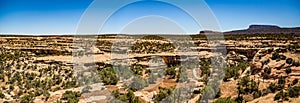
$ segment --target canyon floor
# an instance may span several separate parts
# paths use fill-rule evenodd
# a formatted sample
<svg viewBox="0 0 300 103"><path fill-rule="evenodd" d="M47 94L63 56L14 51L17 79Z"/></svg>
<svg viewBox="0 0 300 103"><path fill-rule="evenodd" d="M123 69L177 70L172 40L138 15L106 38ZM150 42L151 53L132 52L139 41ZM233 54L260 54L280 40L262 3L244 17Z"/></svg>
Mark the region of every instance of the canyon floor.
<svg viewBox="0 0 300 103"><path fill-rule="evenodd" d="M122 102L129 103L184 102L193 103L205 102L228 103L242 103L246 102L257 103L287 102L296 103L300 103L300 35L292 34L272 34L224 35L163 35L159 36L151 35L114 35L85 36L81 35L75 36L13 36L9 35L0 37L0 102L19 102L23 103L34 102L56 103L66 102L71 103L78 102L82 103L91 102L101 103L105 102L116 103Z"/></svg>

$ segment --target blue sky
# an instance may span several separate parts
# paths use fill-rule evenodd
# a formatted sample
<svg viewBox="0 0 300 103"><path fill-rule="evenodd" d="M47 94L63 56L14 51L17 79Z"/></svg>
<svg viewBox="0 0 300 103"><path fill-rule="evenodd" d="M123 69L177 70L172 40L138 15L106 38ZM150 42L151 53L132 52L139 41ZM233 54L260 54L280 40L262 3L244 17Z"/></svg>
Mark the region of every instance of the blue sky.
<svg viewBox="0 0 300 103"><path fill-rule="evenodd" d="M206 0L207 3L214 13L223 29L224 30L229 30L236 29L247 28L249 24L272 24L285 27L299 27L300 25L300 0Z"/></svg>
<svg viewBox="0 0 300 103"><path fill-rule="evenodd" d="M78 22L79 22L81 17L84 12L94 0L0 0L0 33L21 34L72 34L76 32ZM243 29L247 28L251 24L271 24L278 25L284 27L300 27L300 0L205 0L207 4L214 14L222 29L224 31L239 29ZM100 6L97 12L103 12L107 11L104 7L109 8L110 5L103 5L103 9ZM188 20L182 16L176 16L175 20L179 19L180 22ZM194 28L187 32L189 33L197 33L199 32L198 28ZM132 14L139 13L138 10L133 9L127 14ZM162 8L156 8L152 7L151 9L158 10L158 11ZM169 10L165 10L164 12L169 12L176 9L171 9ZM182 3L187 2L182 0ZM118 19L122 19L121 17Z"/></svg>

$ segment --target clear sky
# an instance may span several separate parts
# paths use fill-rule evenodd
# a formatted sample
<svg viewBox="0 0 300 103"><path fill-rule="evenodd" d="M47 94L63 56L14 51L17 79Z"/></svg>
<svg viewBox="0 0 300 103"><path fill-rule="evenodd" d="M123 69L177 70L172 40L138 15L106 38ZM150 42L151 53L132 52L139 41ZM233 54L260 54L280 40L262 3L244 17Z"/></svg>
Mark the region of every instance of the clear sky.
<svg viewBox="0 0 300 103"><path fill-rule="evenodd" d="M0 0L0 33L21 34L71 34L76 32L77 25L80 20L81 16L89 5L94 1L92 0ZM205 0L217 19L223 31L233 30L238 29L243 29L247 28L251 24L271 24L278 25L284 27L300 27L300 0ZM196 29L191 29L196 31L191 31L188 33L196 33L200 32ZM135 13L134 8L131 13ZM172 12L167 10L164 12ZM154 9L159 9L157 8L151 8ZM98 11L101 12L101 9Z"/></svg>

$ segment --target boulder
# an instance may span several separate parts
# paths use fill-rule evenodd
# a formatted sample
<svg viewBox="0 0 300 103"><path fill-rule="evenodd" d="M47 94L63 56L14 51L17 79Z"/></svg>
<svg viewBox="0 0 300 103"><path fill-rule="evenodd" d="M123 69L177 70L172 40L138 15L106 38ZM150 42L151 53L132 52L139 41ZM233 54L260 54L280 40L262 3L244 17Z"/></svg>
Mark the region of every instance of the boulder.
<svg viewBox="0 0 300 103"><path fill-rule="evenodd" d="M238 61L247 61L248 59L245 55L237 54L236 52L232 51L230 51L227 55L227 60Z"/></svg>

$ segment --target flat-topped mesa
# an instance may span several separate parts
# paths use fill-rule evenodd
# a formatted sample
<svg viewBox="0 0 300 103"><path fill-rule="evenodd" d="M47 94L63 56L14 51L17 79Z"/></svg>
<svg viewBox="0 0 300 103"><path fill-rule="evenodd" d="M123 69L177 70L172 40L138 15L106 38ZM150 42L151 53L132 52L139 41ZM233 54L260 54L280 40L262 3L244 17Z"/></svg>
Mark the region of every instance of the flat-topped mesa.
<svg viewBox="0 0 300 103"><path fill-rule="evenodd" d="M298 27L294 27L284 28L274 25L250 25L249 28L242 30L236 30L225 32L223 33L226 34L300 34L300 28Z"/></svg>
<svg viewBox="0 0 300 103"><path fill-rule="evenodd" d="M269 29L269 30L274 29L280 29L280 27L275 25L250 25L248 29L249 30L256 30Z"/></svg>

